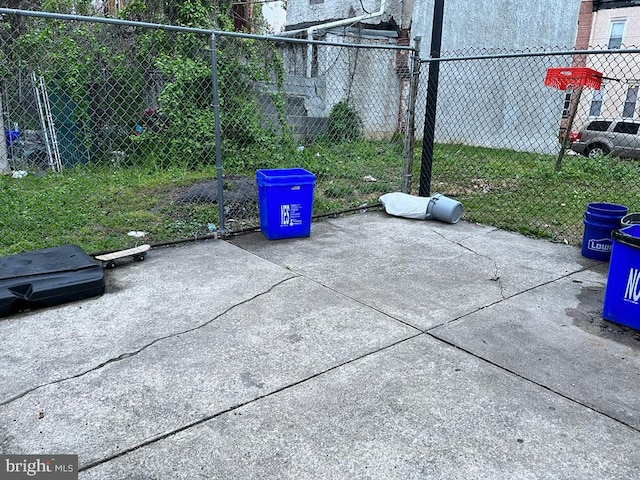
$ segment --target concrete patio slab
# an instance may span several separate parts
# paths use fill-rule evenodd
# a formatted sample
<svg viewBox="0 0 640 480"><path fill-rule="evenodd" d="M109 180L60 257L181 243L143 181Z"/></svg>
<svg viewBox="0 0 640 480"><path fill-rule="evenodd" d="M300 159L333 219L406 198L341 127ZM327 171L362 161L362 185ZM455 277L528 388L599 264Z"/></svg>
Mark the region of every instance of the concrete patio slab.
<svg viewBox="0 0 640 480"><path fill-rule="evenodd" d="M260 234L152 250L146 261L109 271L105 296L0 319L0 454L78 453L82 479L237 478L627 479L635 478L640 460L638 333L601 319L602 300L607 278L607 265L582 258L578 247L556 244L465 222L454 225L398 219L377 211L312 224L312 237L269 242Z"/></svg>
<svg viewBox="0 0 640 480"><path fill-rule="evenodd" d="M0 320L0 405L34 388L87 372L121 355L134 352L159 338L196 328L203 322L223 313L232 306L264 293L281 281L290 278L295 274L223 242L209 241L196 248L173 248L151 251L145 261L107 272L107 293L102 296L38 311L16 315Z"/></svg>
<svg viewBox="0 0 640 480"><path fill-rule="evenodd" d="M603 320L602 307L604 284L600 281L594 281L592 273L590 280L587 275L575 275L532 290L477 312L462 319L431 330L431 334L454 344L478 356L622 422L640 430L640 332ZM572 305L566 300L573 299Z"/></svg>
<svg viewBox="0 0 640 480"><path fill-rule="evenodd" d="M160 436L301 381L409 337L416 335L417 331L307 279L298 277L284 280L264 294L240 303L188 332L164 336L131 355L122 355L100 368L83 375L40 388L0 407L0 424L5 426L0 443L6 453L54 451L80 454L82 465L116 455L151 438ZM164 321L172 324L172 315L166 311Z"/></svg>
<svg viewBox="0 0 640 480"><path fill-rule="evenodd" d="M265 398L236 409L186 431L143 446L123 456L83 472L81 478L95 480L118 478L287 478L479 479L531 479L586 478L611 479L634 478L640 459L638 433L615 421L552 393L547 390L425 335L421 335Z"/></svg>
<svg viewBox="0 0 640 480"><path fill-rule="evenodd" d="M313 242L297 239L270 243L260 233L234 238L233 243L266 259L286 267L423 330L429 329L469 314L512 295L597 265L595 261L585 259L575 247L536 240L519 235L464 222L452 225L439 222L410 220L393 217L381 212L352 216L348 222L330 220L317 225Z"/></svg>

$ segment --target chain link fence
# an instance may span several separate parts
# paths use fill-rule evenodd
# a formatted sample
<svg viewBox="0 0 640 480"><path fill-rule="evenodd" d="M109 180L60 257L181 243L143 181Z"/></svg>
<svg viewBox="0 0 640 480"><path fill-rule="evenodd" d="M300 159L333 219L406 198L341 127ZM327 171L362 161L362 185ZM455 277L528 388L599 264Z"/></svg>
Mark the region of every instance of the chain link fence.
<svg viewBox="0 0 640 480"><path fill-rule="evenodd" d="M445 53L441 62L431 183L431 191L457 198L464 204L464 219L576 245L582 242L584 212L589 202L612 202L628 206L631 212L640 210L640 137L638 133L640 106L637 95L639 84L638 51L590 51L586 54L557 49L522 52L471 49ZM602 72L604 79L599 91L591 88L560 90L544 85L547 68L586 67ZM416 111L425 111L426 82L421 82ZM426 78L430 62L422 62L421 78ZM420 158L414 164L414 180L420 176ZM561 148L564 130L568 130L565 149ZM590 130L607 130L597 137ZM420 130L424 127L423 119L418 116Z"/></svg>
<svg viewBox="0 0 640 480"><path fill-rule="evenodd" d="M321 216L371 208L385 192L404 190L417 195L422 162L422 141L429 60L415 65L415 50L394 45L395 39L366 39L356 33L327 33L322 41L310 42L279 37L263 37L102 20L82 21L61 17L19 16L5 12L0 22L0 97L6 152L0 147L0 234L0 255L73 242L90 252L118 249L138 243L159 243L255 230L259 224L255 176L257 168L303 168L315 174L314 215ZM442 54L435 120L435 143L429 181L432 190L461 200L466 220L578 245L581 241L583 212L590 201L625 203L633 211L640 210L637 133L638 50L579 53L558 49L517 52L476 49ZM562 91L543 85L547 67L587 66L604 73L603 88ZM561 148L563 132L567 131L566 148Z"/></svg>
<svg viewBox="0 0 640 480"><path fill-rule="evenodd" d="M0 253L5 254L73 242L90 252L118 249L141 242L159 243L239 232L259 227L256 169L304 168L316 175L314 215L326 215L376 204L381 194L402 188L403 152L407 146L406 116L408 87L407 63L411 49L387 44L360 45L354 36L311 42L168 27L141 25L130 22L80 21L52 15L15 17L6 13L0 26L0 95L7 150L0 158L2 201L0 205Z"/></svg>

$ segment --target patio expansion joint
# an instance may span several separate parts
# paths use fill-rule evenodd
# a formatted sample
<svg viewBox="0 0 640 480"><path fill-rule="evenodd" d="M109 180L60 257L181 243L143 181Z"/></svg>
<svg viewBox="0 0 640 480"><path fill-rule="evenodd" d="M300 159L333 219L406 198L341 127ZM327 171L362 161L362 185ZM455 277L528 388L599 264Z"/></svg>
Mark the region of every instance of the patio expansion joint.
<svg viewBox="0 0 640 480"><path fill-rule="evenodd" d="M464 319L478 312L504 302L542 287L552 284L570 277L578 273L584 272L592 269L594 266L588 266L566 273L556 278L537 284L508 296L503 296L503 298L483 305L470 312L465 313L448 321L435 325L423 331L429 335L435 329L439 328Z"/></svg>
<svg viewBox="0 0 640 480"><path fill-rule="evenodd" d="M610 414L600 410L596 407L583 402L544 384L529 378L515 371L469 350L441 337L434 333L425 330L426 335L451 347L490 365L497 368L506 373L516 377L544 390L560 397L574 404L593 412L628 428L637 433L640 433L640 429L635 426L615 417Z"/></svg>
<svg viewBox="0 0 640 480"><path fill-rule="evenodd" d="M196 331L207 326L230 312L236 308L251 302L260 297L267 295L281 285L289 281L300 277L300 275L293 275L272 285L266 290L256 294L249 298L243 300L228 307L223 311L205 322L194 327L165 335L157 338L137 349L130 352L126 352L103 362L96 366L76 374L67 377L61 378L32 387L22 392L4 400L0 401L0 406L8 405L40 389L67 381L80 378L88 374L99 370L109 365L135 356L152 346L165 340Z"/></svg>
<svg viewBox="0 0 640 480"><path fill-rule="evenodd" d="M305 276L305 278L333 292L358 304L365 307L375 311L386 317L414 330L417 332L423 333L423 330L408 322L396 317L381 309L369 304L364 302L357 298L347 294L330 286L326 285L318 280L310 277Z"/></svg>
<svg viewBox="0 0 640 480"><path fill-rule="evenodd" d="M92 461L84 465L79 466L78 472L83 472L99 466L134 452L140 449L169 438L221 416L257 402L264 399L288 390L341 368L397 346L425 334L418 330L417 332L409 336L347 360L301 379L285 385L264 394L236 404L220 411L210 414L164 433L153 436L137 444L122 450L107 457Z"/></svg>
<svg viewBox="0 0 640 480"><path fill-rule="evenodd" d="M492 302L482 306L469 313L466 313L448 321L423 330L424 334L451 347L467 354L481 361L491 365L507 373L532 384L590 411L603 416L640 434L640 429L634 425L630 424L592 406L571 397L566 394L525 376L513 370L469 350L451 341L445 339L439 336L436 330L442 327L469 317L480 311L491 307L513 298L527 293L542 287L558 282L582 272L592 270L594 265L589 265L561 276L523 290L503 299Z"/></svg>

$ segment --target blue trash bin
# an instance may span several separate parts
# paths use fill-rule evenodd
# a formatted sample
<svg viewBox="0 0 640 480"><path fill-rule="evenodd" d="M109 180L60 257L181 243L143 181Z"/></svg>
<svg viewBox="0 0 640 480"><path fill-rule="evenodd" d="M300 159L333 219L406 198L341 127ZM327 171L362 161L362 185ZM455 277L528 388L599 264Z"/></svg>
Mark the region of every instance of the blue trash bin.
<svg viewBox="0 0 640 480"><path fill-rule="evenodd" d="M612 232L613 245L610 262L603 309L603 318L610 321L621 324L640 330L640 224L636 224Z"/></svg>
<svg viewBox="0 0 640 480"><path fill-rule="evenodd" d="M269 240L310 236L313 201L313 191L315 184L315 174L300 168L291 169L262 169L256 171L256 179L258 187L258 200L261 230Z"/></svg>

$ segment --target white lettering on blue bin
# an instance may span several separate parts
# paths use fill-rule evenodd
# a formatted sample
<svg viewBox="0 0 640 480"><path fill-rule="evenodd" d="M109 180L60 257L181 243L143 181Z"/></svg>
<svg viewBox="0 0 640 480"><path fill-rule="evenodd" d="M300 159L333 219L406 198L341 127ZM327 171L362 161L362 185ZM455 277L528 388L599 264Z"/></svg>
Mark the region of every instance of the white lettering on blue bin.
<svg viewBox="0 0 640 480"><path fill-rule="evenodd" d="M303 222L301 218L303 209L301 204L282 204L280 207L280 227L290 227L294 226L301 225Z"/></svg>
<svg viewBox="0 0 640 480"><path fill-rule="evenodd" d="M290 205L286 204L284 204L280 206L280 226L288 226L290 222Z"/></svg>
<svg viewBox="0 0 640 480"><path fill-rule="evenodd" d="M631 268L630 270L625 293L624 300L632 303L637 304L640 299L640 290L638 289L640 281L640 269Z"/></svg>
<svg viewBox="0 0 640 480"><path fill-rule="evenodd" d="M588 249L593 251L602 252L612 252L612 243L610 239L604 238L602 239L590 239L588 242Z"/></svg>

